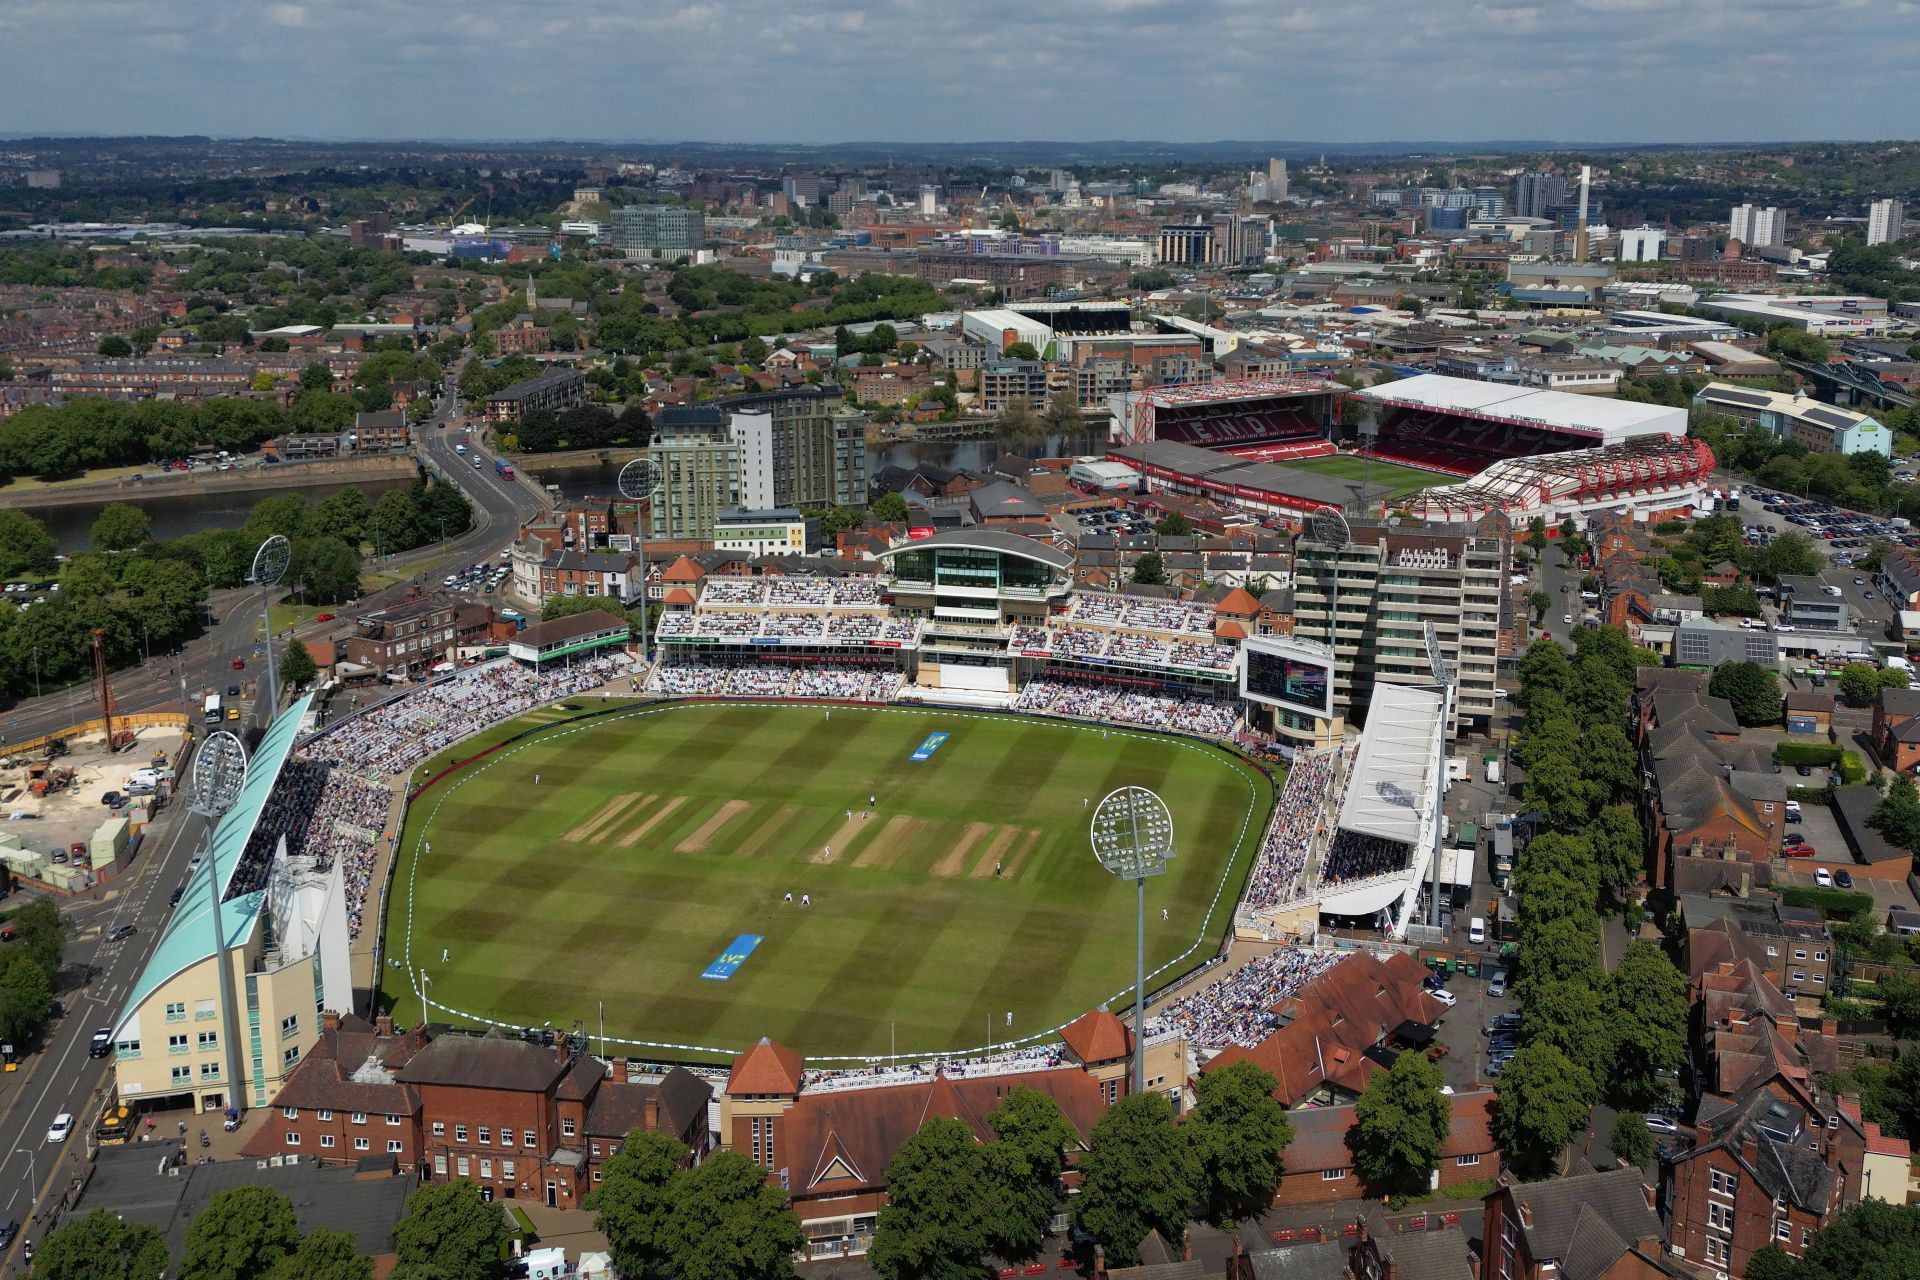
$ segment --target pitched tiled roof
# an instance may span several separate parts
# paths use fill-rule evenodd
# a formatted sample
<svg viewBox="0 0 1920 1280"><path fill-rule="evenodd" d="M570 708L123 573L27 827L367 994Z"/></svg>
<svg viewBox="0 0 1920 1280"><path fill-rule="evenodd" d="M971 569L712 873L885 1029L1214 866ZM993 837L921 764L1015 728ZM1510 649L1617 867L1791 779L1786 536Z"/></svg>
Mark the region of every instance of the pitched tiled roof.
<svg viewBox="0 0 1920 1280"><path fill-rule="evenodd" d="M402 1081L414 1085L437 1085L544 1093L556 1084L563 1073L571 1069L574 1062L563 1052L531 1042L495 1029L483 1035L441 1034L413 1056L399 1074Z"/></svg>
<svg viewBox="0 0 1920 1280"><path fill-rule="evenodd" d="M1581 1268L1580 1280L1601 1274L1637 1241L1663 1237L1661 1221L1648 1204L1646 1188L1637 1167L1516 1185L1507 1191L1521 1211L1519 1219L1531 1256L1538 1258L1560 1258L1569 1275L1576 1262ZM1575 1259L1576 1240L1584 1252Z"/></svg>
<svg viewBox="0 0 1920 1280"><path fill-rule="evenodd" d="M795 1094L799 1092L802 1075L802 1058L797 1052L763 1037L757 1044L734 1060L725 1091L732 1096L748 1094Z"/></svg>
<svg viewBox="0 0 1920 1280"><path fill-rule="evenodd" d="M1027 1087L1051 1096L1084 1141L1104 1108L1096 1081L1077 1066L1049 1070L978 1077L948 1077L944 1073L908 1084L802 1093L784 1115L785 1148L796 1191L827 1188L839 1190L882 1185L886 1167L904 1142L932 1116L948 1116L965 1122L982 1142L992 1138L985 1119L1014 1088ZM849 1183L834 1171L836 1158L852 1177Z"/></svg>
<svg viewBox="0 0 1920 1280"><path fill-rule="evenodd" d="M1125 1023L1110 1011L1097 1009L1088 1012L1065 1027L1059 1034L1069 1048L1082 1063L1097 1063L1125 1057L1131 1052L1131 1033Z"/></svg>
<svg viewBox="0 0 1920 1280"><path fill-rule="evenodd" d="M429 1042L426 1028L382 1033L365 1020L350 1015L335 1029L324 1030L305 1058L296 1066L272 1101L273 1106L410 1116L420 1107L417 1093L396 1074ZM246 1154L273 1154L280 1150L276 1136L261 1128L253 1141L269 1138L259 1151Z"/></svg>
<svg viewBox="0 0 1920 1280"><path fill-rule="evenodd" d="M1260 601L1243 588L1234 588L1232 592L1216 604L1215 609L1217 613L1243 617L1252 617L1260 611Z"/></svg>

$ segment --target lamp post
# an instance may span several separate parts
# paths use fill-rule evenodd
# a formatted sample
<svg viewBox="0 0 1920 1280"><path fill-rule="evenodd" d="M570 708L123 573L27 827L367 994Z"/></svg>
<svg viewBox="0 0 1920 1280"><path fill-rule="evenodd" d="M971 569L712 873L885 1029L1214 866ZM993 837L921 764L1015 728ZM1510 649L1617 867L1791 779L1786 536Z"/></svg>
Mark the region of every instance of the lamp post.
<svg viewBox="0 0 1920 1280"><path fill-rule="evenodd" d="M37 1173L37 1166L33 1149L29 1147L17 1147L15 1153L24 1154L28 1157L30 1182L29 1191L28 1219L30 1226L34 1208L37 1203L38 1188Z"/></svg>
<svg viewBox="0 0 1920 1280"><path fill-rule="evenodd" d="M232 968L226 956L226 939L221 917L220 887L213 847L219 821L235 805L246 780L248 764L245 747L232 733L222 730L212 733L196 752L188 785L188 808L205 822L205 841L200 855L204 864L208 916L212 933L211 959L217 972L219 1043L223 1087L229 1108L237 1112L246 1104L237 1071L238 1020L235 1005Z"/></svg>
<svg viewBox="0 0 1920 1280"><path fill-rule="evenodd" d="M257 550L248 581L262 588L263 641L265 658L265 688L269 724L277 712L277 696L273 658L270 606L273 589L281 580L290 563L290 541L283 535L276 534L265 540Z"/></svg>
<svg viewBox="0 0 1920 1280"><path fill-rule="evenodd" d="M1145 890L1147 878L1165 872L1167 859L1174 856L1172 818L1163 800L1149 789L1128 785L1110 792L1096 808L1090 822L1090 837L1095 856L1108 872L1136 882L1136 967L1134 1049L1132 1092L1144 1092L1145 924Z"/></svg>

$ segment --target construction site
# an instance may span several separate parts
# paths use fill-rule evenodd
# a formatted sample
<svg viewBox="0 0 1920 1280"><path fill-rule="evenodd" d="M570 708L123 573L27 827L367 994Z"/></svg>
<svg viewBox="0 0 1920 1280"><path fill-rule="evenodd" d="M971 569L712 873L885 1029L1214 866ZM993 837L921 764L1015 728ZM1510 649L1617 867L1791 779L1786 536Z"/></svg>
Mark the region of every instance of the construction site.
<svg viewBox="0 0 1920 1280"><path fill-rule="evenodd" d="M0 759L0 864L6 871L0 888L9 894L30 881L62 894L81 893L113 878L127 867L154 815L173 795L177 767L186 746L189 717L184 709L121 715L115 704L96 638L94 693L99 715L43 737L5 747Z"/></svg>

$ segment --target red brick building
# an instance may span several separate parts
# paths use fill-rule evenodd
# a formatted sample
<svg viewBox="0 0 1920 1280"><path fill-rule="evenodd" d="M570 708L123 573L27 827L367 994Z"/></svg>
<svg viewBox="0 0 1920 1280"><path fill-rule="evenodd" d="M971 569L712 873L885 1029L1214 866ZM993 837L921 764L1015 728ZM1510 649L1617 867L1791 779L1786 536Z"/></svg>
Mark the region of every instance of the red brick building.
<svg viewBox="0 0 1920 1280"><path fill-rule="evenodd" d="M273 1115L243 1150L253 1157L294 1154L323 1161L353 1162L373 1154L391 1156L401 1168L429 1180L467 1178L502 1199L535 1199L552 1207L576 1208L629 1132L639 1128L670 1135L688 1146L690 1161L708 1149L707 1105L712 1089L683 1068L647 1081L630 1079L624 1058L608 1062L569 1046L564 1037L549 1045L495 1030L482 1035L451 1032L430 1035L425 1027L398 1033L384 1016L377 1023L329 1018L319 1041L272 1101Z"/></svg>
<svg viewBox="0 0 1920 1280"><path fill-rule="evenodd" d="M1920 764L1920 692L1908 689L1881 689L1875 704L1871 729L1873 745L1884 762L1899 770L1910 771Z"/></svg>
<svg viewBox="0 0 1920 1280"><path fill-rule="evenodd" d="M1485 1199L1483 1209L1480 1280L1557 1280L1574 1273L1586 1280L1669 1280L1670 1274L1661 1264L1663 1228L1654 1208L1655 1189L1643 1183L1639 1169L1629 1168L1495 1188Z"/></svg>
<svg viewBox="0 0 1920 1280"><path fill-rule="evenodd" d="M1369 1191L1355 1171L1351 1141L1357 1116L1354 1105L1297 1109L1288 1116L1296 1137L1284 1152L1285 1168L1274 1196L1275 1205L1323 1203L1367 1197ZM1499 1173L1503 1157L1491 1131L1496 1095L1489 1089L1449 1097L1453 1118L1437 1171L1441 1193L1464 1183L1483 1182Z"/></svg>

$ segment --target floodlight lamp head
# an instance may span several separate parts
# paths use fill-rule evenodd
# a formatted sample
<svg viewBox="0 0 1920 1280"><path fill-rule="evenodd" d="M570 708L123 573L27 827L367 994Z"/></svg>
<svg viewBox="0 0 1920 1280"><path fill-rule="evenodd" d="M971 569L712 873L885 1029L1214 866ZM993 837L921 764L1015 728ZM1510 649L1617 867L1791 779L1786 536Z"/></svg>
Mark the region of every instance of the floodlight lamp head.
<svg viewBox="0 0 1920 1280"><path fill-rule="evenodd" d="M1336 507L1328 505L1315 510L1309 518L1309 532L1314 540L1331 549L1337 550L1344 549L1351 541L1350 527L1344 514Z"/></svg>
<svg viewBox="0 0 1920 1280"><path fill-rule="evenodd" d="M218 817L230 810L237 801L246 779L248 764L245 747L233 733L222 730L211 734L201 745L195 755L188 788L190 809L207 817Z"/></svg>
<svg viewBox="0 0 1920 1280"><path fill-rule="evenodd" d="M1107 871L1123 878L1142 878L1164 872L1166 860L1174 856L1172 818L1164 802L1154 791L1130 785L1111 792L1097 806L1089 824L1093 853Z"/></svg>
<svg viewBox="0 0 1920 1280"><path fill-rule="evenodd" d="M624 466L618 476L617 487L622 496L633 501L643 501L658 492L661 482L660 469L649 459L635 459Z"/></svg>
<svg viewBox="0 0 1920 1280"><path fill-rule="evenodd" d="M251 568L248 580L254 586L271 587L278 584L289 566L291 555L290 541L283 535L275 534L266 539L257 550Z"/></svg>

